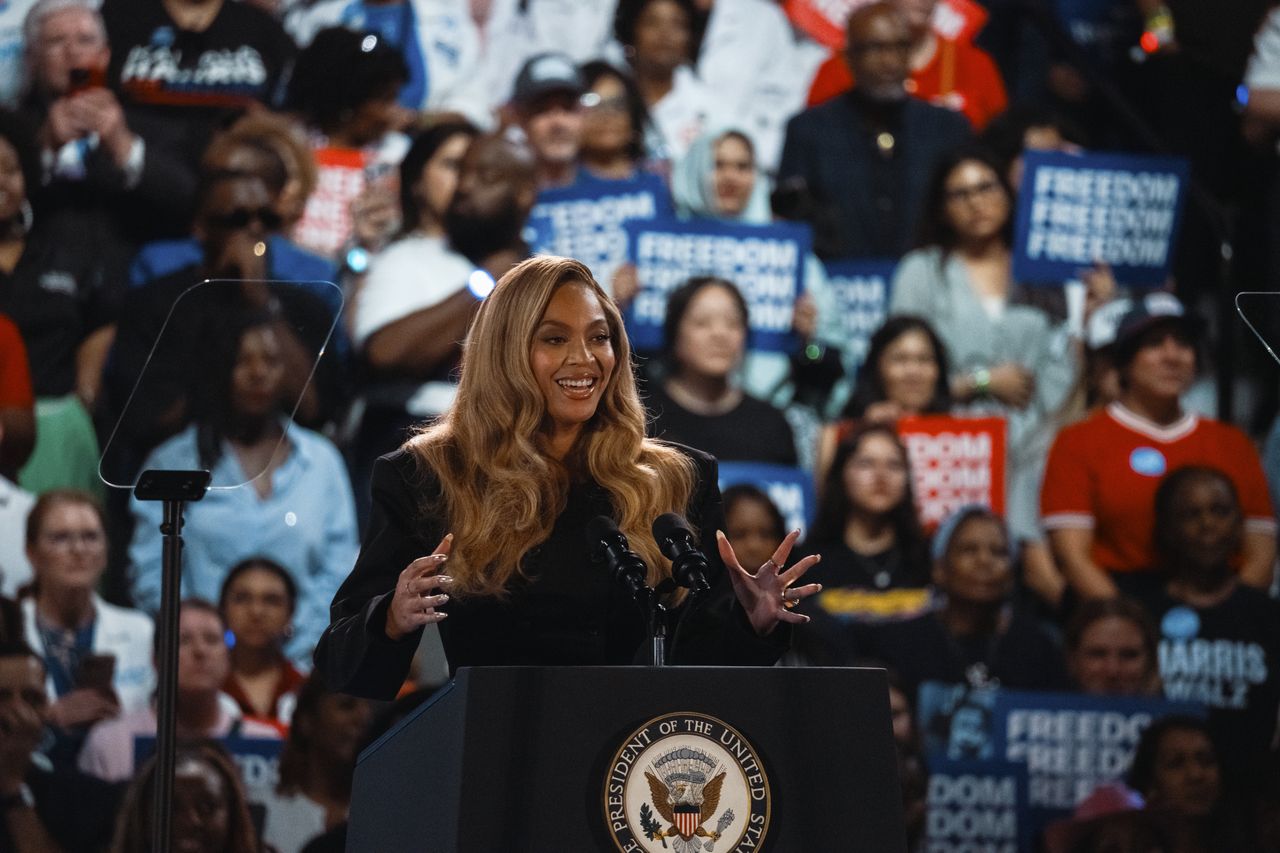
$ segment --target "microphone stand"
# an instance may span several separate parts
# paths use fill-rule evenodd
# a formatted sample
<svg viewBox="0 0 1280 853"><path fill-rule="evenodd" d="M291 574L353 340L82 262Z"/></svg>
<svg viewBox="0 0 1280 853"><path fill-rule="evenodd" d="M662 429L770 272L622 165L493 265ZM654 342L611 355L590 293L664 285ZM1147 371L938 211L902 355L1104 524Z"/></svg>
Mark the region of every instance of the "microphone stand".
<svg viewBox="0 0 1280 853"><path fill-rule="evenodd" d="M148 470L141 473L133 495L140 501L159 501L163 503L162 538L162 594L157 630L157 666L158 674L156 759L151 848L158 853L169 850L171 845L172 805L176 756L176 713L179 624L183 511L184 503L199 501L204 497L211 479L210 471L180 471Z"/></svg>

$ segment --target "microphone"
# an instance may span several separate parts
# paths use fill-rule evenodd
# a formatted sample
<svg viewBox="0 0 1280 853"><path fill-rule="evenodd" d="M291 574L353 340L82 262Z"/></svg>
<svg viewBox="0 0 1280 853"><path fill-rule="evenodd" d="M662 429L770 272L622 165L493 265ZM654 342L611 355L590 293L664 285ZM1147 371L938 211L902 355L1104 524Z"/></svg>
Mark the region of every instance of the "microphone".
<svg viewBox="0 0 1280 853"><path fill-rule="evenodd" d="M706 557L698 548L694 535L684 518L674 513L666 513L654 520L652 527L653 535L663 555L672 561L672 574L676 583L691 590L695 596L709 591L710 585L707 579L709 564Z"/></svg>
<svg viewBox="0 0 1280 853"><path fill-rule="evenodd" d="M637 602L647 606L651 592L647 584L648 569L640 557L630 550L626 537L611 518L601 515L593 518L586 526L586 536L593 560L604 564L615 579L623 584Z"/></svg>

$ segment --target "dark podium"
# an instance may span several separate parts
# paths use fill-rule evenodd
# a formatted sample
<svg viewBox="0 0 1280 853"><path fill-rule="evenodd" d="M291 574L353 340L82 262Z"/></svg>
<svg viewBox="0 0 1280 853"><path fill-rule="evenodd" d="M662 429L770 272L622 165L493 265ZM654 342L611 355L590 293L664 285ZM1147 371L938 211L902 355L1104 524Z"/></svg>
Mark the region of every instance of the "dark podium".
<svg viewBox="0 0 1280 853"><path fill-rule="evenodd" d="M519 851L653 851L721 853L736 851L906 851L885 673L876 669L702 667L462 668L452 682L360 755L355 776L347 850L512 853Z"/></svg>

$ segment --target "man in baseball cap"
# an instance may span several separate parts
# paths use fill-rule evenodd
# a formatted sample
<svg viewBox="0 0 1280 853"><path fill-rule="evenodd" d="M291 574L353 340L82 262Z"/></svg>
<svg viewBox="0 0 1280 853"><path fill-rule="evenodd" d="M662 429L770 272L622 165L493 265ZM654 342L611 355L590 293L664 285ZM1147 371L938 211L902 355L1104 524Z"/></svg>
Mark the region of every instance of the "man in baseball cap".
<svg viewBox="0 0 1280 853"><path fill-rule="evenodd" d="M582 129L582 115L580 99L586 89L576 66L568 56L556 53L543 53L529 59L517 75L512 100L516 116L536 157L539 187L545 189L572 184L576 176Z"/></svg>

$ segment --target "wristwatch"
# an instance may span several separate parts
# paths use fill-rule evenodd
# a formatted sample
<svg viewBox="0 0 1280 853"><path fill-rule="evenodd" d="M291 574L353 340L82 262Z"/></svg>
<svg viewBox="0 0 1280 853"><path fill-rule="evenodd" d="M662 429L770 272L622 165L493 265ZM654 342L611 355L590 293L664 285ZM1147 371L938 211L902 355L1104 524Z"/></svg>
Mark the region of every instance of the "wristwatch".
<svg viewBox="0 0 1280 853"><path fill-rule="evenodd" d="M24 783L19 786L18 791L0 797L0 812L6 812L18 808L35 808L35 798L29 786Z"/></svg>

